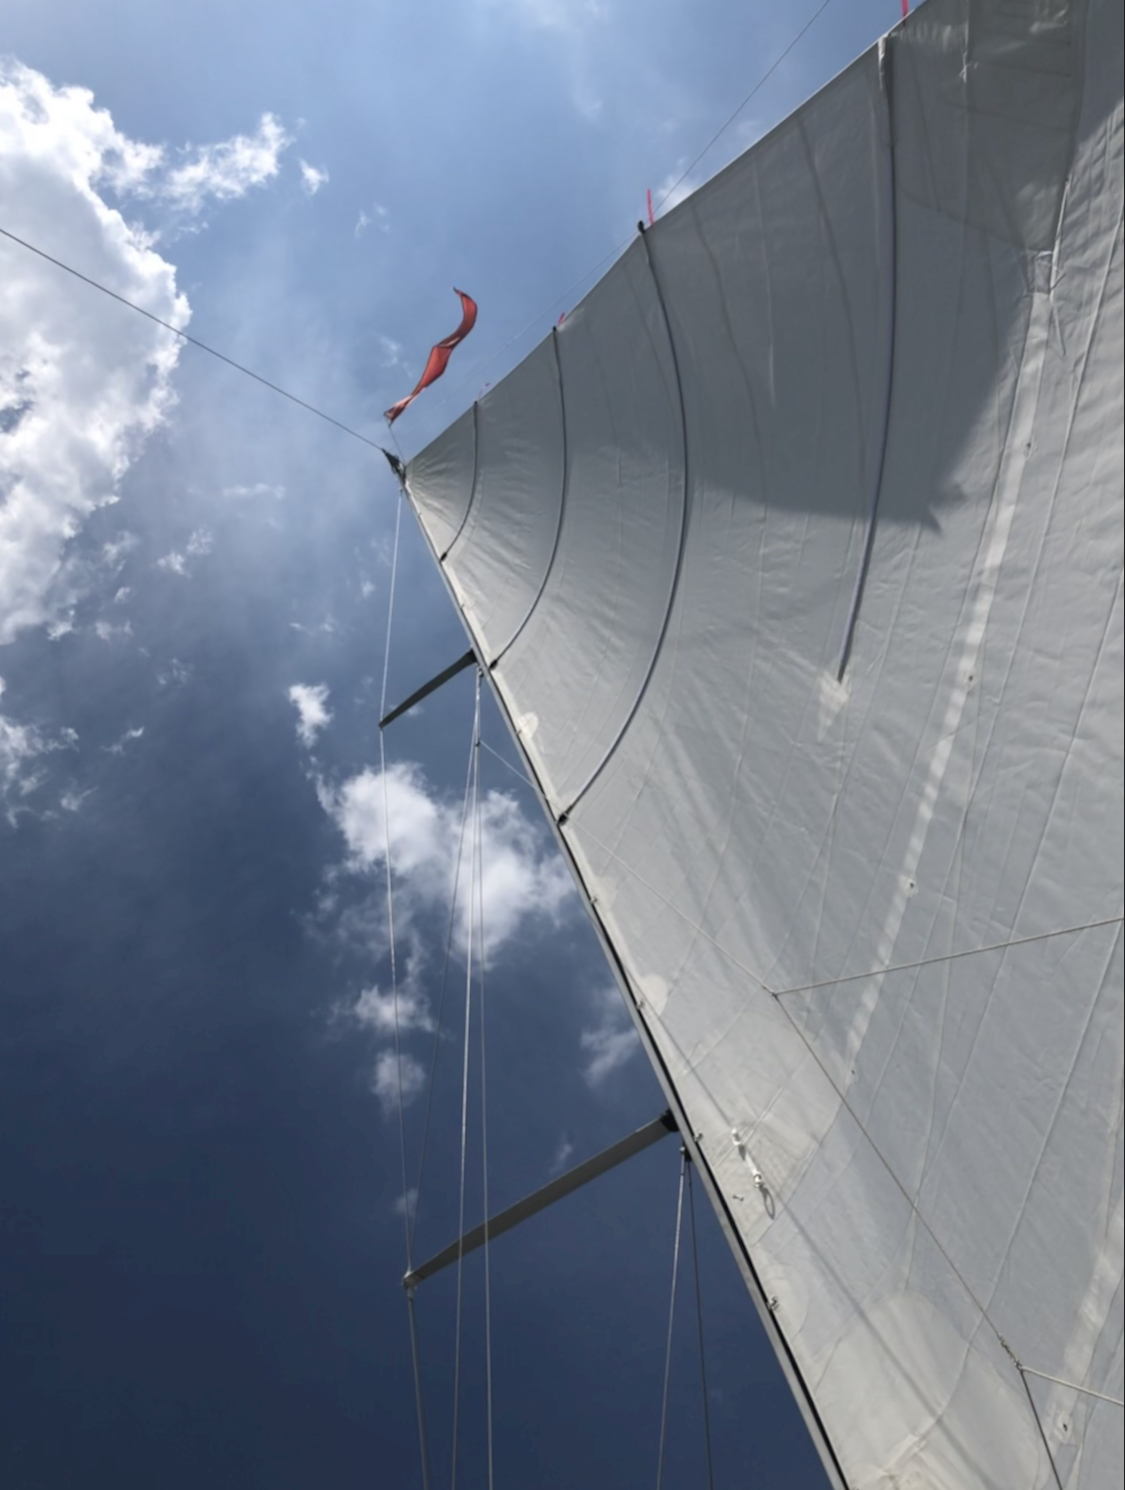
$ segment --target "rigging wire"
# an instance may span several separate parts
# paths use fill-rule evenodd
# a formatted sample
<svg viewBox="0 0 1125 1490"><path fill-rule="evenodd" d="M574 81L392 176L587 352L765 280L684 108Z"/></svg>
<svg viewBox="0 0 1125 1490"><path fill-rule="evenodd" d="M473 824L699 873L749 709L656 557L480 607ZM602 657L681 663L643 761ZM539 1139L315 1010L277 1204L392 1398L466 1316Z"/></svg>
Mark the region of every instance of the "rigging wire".
<svg viewBox="0 0 1125 1490"><path fill-rule="evenodd" d="M478 926L480 1077L484 1235L483 1246L485 1312L486 1396L488 1488L494 1490L494 1434L489 1226L488 1145L486 1075L485 978L486 956L484 906L484 877L482 816L479 786L480 776L480 727L482 671L478 666L476 681L474 780L475 821L474 828L475 880L477 891Z"/></svg>
<svg viewBox="0 0 1125 1490"><path fill-rule="evenodd" d="M704 1342L700 1278L694 1202L694 1191L691 1165L689 1160L685 1165L687 1177L690 1233L691 1238L701 1382L704 1429L706 1452L708 1490L714 1490L713 1459Z"/></svg>
<svg viewBox="0 0 1125 1490"><path fill-rule="evenodd" d="M713 147L747 105L765 84L832 2L832 0L823 0L818 8L761 76L727 119L675 182L662 197L655 211L660 211L703 158Z"/></svg>
<svg viewBox="0 0 1125 1490"><path fill-rule="evenodd" d="M225 354L156 315L7 229L0 227L0 235L16 243L79 280L146 318L191 345L215 358L370 447L385 453L383 446L315 406L293 394Z"/></svg>
<svg viewBox="0 0 1125 1490"><path fill-rule="evenodd" d="M462 860L469 815L470 798L475 747L471 741L465 783L461 820L450 895L450 908L434 1035L434 1046L431 1060L417 1181L415 1192L416 1196L411 1231L412 1241L418 1218L418 1207L428 1148L428 1140L433 1101L437 1061L441 1043L444 1011L448 987L448 975L451 959Z"/></svg>
<svg viewBox="0 0 1125 1490"><path fill-rule="evenodd" d="M431 405L431 412L435 412L449 402L470 383L478 380L492 364L565 301L609 262L617 259L632 242L635 235L622 240L565 289L499 348L475 367L472 373L456 384L437 402ZM818 8L770 65L734 110L659 201L655 210L658 214L686 179L780 66L833 1L823 0Z"/></svg>
<svg viewBox="0 0 1125 1490"><path fill-rule="evenodd" d="M456 1284L455 1349L453 1401L451 1490L456 1490L458 1446L462 1332L467 1138L470 1048L470 1028L475 926L473 891L475 863L475 845L470 844L469 888L466 924L467 940L462 1076L458 1241ZM478 678L473 727L474 761L477 757L475 742L480 732L480 694ZM479 771L474 772L472 816L475 825L479 811Z"/></svg>
<svg viewBox="0 0 1125 1490"><path fill-rule="evenodd" d="M682 1224L685 1179L689 1162L686 1147L681 1149L681 1165L678 1194L671 1288L664 1374L656 1486L656 1490L661 1490L664 1470L667 1417L676 1296Z"/></svg>
<svg viewBox="0 0 1125 1490"><path fill-rule="evenodd" d="M391 974L399 1140L406 1268L407 1272L411 1271L413 1226L411 1199L407 1186L407 1170L403 1076L393 892L393 872L384 734L379 730L379 742L383 808L387 927ZM407 1294L412 1364L422 1472L423 1490L430 1490L428 1439L425 1416L414 1293L412 1288ZM402 503L401 499L396 508L381 689L380 716L385 712L400 542Z"/></svg>
<svg viewBox="0 0 1125 1490"><path fill-rule="evenodd" d="M229 366L371 448L387 453L382 445L314 405L295 395L208 344L157 316L140 305L0 225L1 235L161 327L177 337ZM431 407L431 413L441 409L471 382L475 381L499 358L611 261L616 260L632 241L632 233L602 257L559 294L519 330ZM777 57L672 186L665 192L656 208L658 213L779 67L833 1L823 0L818 8ZM402 451L392 425L390 435L401 460Z"/></svg>

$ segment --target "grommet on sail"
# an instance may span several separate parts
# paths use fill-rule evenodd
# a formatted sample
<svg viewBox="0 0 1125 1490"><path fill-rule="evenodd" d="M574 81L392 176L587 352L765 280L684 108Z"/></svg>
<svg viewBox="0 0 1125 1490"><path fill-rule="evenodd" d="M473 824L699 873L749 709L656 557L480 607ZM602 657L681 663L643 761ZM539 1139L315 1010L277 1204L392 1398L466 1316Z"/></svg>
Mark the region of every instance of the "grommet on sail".
<svg viewBox="0 0 1125 1490"><path fill-rule="evenodd" d="M1122 14L1120 0L930 0L775 130L645 232L535 352L406 466L405 486L603 938L660 1080L834 1484L856 1490L1109 1490L1122 1482L1122 206Z"/></svg>

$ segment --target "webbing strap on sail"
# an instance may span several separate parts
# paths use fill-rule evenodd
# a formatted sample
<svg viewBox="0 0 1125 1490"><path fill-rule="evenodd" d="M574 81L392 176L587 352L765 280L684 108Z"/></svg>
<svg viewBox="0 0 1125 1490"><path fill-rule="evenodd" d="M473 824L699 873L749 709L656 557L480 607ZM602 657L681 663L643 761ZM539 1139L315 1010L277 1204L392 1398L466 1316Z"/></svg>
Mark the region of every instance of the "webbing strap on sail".
<svg viewBox="0 0 1125 1490"><path fill-rule="evenodd" d="M482 1245L487 1237L489 1242L555 1202L677 1130L676 1122L669 1110L659 1117L618 1142L551 1181L546 1185L467 1233L427 1261L407 1271L402 1283L409 1292L424 1279L433 1275Z"/></svg>
<svg viewBox="0 0 1125 1490"><path fill-rule="evenodd" d="M421 687L379 720L379 726L381 730L405 713L459 673L476 663L476 653L470 648L466 653Z"/></svg>

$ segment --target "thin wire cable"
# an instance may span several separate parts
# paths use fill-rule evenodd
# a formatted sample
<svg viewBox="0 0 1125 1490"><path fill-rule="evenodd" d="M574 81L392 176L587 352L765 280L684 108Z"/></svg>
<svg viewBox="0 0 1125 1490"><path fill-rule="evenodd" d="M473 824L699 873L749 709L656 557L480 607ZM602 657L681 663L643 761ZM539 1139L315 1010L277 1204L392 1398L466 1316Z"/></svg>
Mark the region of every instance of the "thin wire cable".
<svg viewBox="0 0 1125 1490"><path fill-rule="evenodd" d="M500 347L474 368L473 372L458 383L439 401L431 406L431 412L435 412L451 400L470 383L478 380L493 363L566 300L609 261L616 260L633 241L632 232L555 298ZM676 181L662 197L656 208L658 214L686 178L712 148L801 40L833 0L823 0L819 7L778 56Z"/></svg>
<svg viewBox="0 0 1125 1490"><path fill-rule="evenodd" d="M480 745L492 755L512 773L516 776L525 784L534 790L534 784L526 774L513 765L504 757L481 738Z"/></svg>
<svg viewBox="0 0 1125 1490"><path fill-rule="evenodd" d="M473 884L475 865L475 845L470 844L470 857L467 932L461 1119L461 1132L455 1342L454 1394L451 1459L451 1490L455 1490L457 1471L463 1294L463 1279L466 1175L470 1049L470 1028L474 943ZM475 831L479 799L479 773L474 773L474 786L472 816ZM478 689L473 728L475 761L475 741L479 733L479 693Z"/></svg>
<svg viewBox="0 0 1125 1490"><path fill-rule="evenodd" d="M419 1344L415 1308L414 1289L407 1290L408 1319L409 1319L414 1380L416 1412L419 1432L423 1490L430 1490L430 1465L424 1403L422 1391Z"/></svg>
<svg viewBox="0 0 1125 1490"><path fill-rule="evenodd" d="M222 362L370 447L386 453L382 445L195 337L168 322L7 229L0 227L0 234L81 281L148 319L182 340ZM609 262L618 258L634 239L631 233L581 275L486 359L430 409L436 413L470 383L477 380L492 364ZM832 1L824 0L818 8L661 199L656 210L660 210L796 46ZM390 435L400 459L405 459L392 425Z"/></svg>
<svg viewBox="0 0 1125 1490"><path fill-rule="evenodd" d="M379 730L380 766L383 803L387 925L391 972L401 1177L406 1263L407 1272L411 1270L413 1228L412 1207L407 1182L404 1097L393 890L393 873L384 732ZM430 1480L428 1442L422 1385L419 1345L413 1293L412 1289L407 1295L415 1400L419 1437L423 1490L429 1490ZM402 502L397 503L392 555L381 691L380 716L385 712L400 542Z"/></svg>
<svg viewBox="0 0 1125 1490"><path fill-rule="evenodd" d="M689 1205L689 1215L696 1305L703 1413L706 1453L708 1490L714 1490L713 1461L707 1379L706 1372L700 1278L694 1200L694 1191L691 1165L687 1162L686 1168Z"/></svg>
<svg viewBox="0 0 1125 1490"><path fill-rule="evenodd" d="M570 818L567 825L582 833L616 862L643 888L647 890L676 915L694 932L707 941L725 958L773 997L780 1000L785 996L939 964L947 962L1122 923L1125 919L1123 914L975 947L900 964L889 964L861 972L810 984L774 989L764 979L639 873L634 866L608 846L580 819Z"/></svg>
<svg viewBox="0 0 1125 1490"><path fill-rule="evenodd" d="M380 770L383 812L387 926L392 989L392 1001L397 1089L402 1194L407 1271L412 1267L412 1231L409 1214L411 1208L407 1182L404 1102L393 891L393 874L384 732L379 730ZM397 503L390 579L381 693L380 716L385 712L397 574L402 504L401 500Z"/></svg>
<svg viewBox="0 0 1125 1490"><path fill-rule="evenodd" d="M669 1315L664 1372L656 1490L661 1490L663 1481L669 1388L678 1272L682 1224L684 1192L688 1160L686 1148L681 1149L681 1167L678 1194Z"/></svg>
<svg viewBox="0 0 1125 1490"><path fill-rule="evenodd" d="M385 454L383 446L315 406L284 389L218 350L150 312L139 305L1 226L0 234L79 280L146 318L191 345L217 359L354 438Z"/></svg>
<svg viewBox="0 0 1125 1490"><path fill-rule="evenodd" d="M417 1221L422 1182L428 1149L428 1139L433 1102L437 1062L441 1044L444 1011L448 987L448 973L451 960L462 858L468 822L473 765L475 750L471 740L466 775L461 820L450 895L450 908L437 1012L424 1118L411 1237L413 1243Z"/></svg>
<svg viewBox="0 0 1125 1490"><path fill-rule="evenodd" d="M489 1222L488 1149L486 1059L485 994L486 946L485 938L483 841L479 761L482 672L478 666L476 679L474 781L475 816L474 845L476 860L475 880L477 889L479 990L478 995L478 1016L480 1047L480 1082L484 1232L483 1245L485 1312L486 1395L488 1488L494 1490L494 1435Z"/></svg>
<svg viewBox="0 0 1125 1490"><path fill-rule="evenodd" d="M747 105L760 90L830 4L833 0L823 0L819 7L778 56L677 180L662 197L656 209L658 214L683 182L731 125Z"/></svg>

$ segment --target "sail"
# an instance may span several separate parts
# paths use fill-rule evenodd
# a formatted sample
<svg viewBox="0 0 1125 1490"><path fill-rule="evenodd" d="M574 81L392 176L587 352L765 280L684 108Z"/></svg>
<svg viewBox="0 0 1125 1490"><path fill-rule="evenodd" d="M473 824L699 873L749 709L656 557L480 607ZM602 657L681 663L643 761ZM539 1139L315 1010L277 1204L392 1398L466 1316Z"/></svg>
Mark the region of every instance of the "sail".
<svg viewBox="0 0 1125 1490"><path fill-rule="evenodd" d="M833 1481L860 1490L1108 1490L1122 1481L1122 11L1119 0L931 0L784 123L644 234L529 358L408 466L408 491L545 802Z"/></svg>

